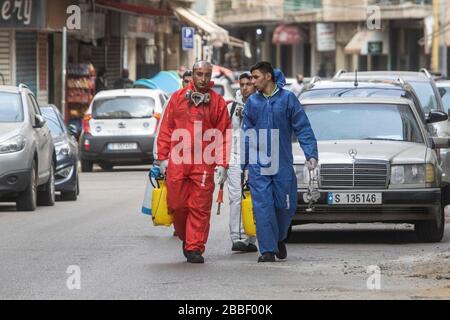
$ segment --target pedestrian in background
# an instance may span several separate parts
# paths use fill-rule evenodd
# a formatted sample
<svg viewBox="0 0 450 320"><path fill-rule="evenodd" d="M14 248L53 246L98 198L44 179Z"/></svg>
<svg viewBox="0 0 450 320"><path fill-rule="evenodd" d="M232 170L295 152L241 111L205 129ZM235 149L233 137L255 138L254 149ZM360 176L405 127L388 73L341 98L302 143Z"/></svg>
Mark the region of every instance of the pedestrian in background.
<svg viewBox="0 0 450 320"><path fill-rule="evenodd" d="M257 252L256 241L256 237L250 237L246 236L242 228L241 207L242 193L241 176L242 172L240 164L240 134L243 118L244 106L246 101L255 91L250 72L244 72L239 77L239 82L240 90L237 91L235 101L229 104L228 107L230 114L230 118L232 125L232 133L231 154L228 175L228 186L230 209L230 214L229 227L232 244L232 251L245 252Z"/></svg>
<svg viewBox="0 0 450 320"><path fill-rule="evenodd" d="M96 94L101 91L106 90L107 90L106 81L104 77L106 72L106 70L104 67L100 67L97 73L97 75L95 81L95 86Z"/></svg>
<svg viewBox="0 0 450 320"><path fill-rule="evenodd" d="M192 72L191 70L187 70L183 73L182 78L182 86L183 88L187 87L192 80Z"/></svg>
<svg viewBox="0 0 450 320"><path fill-rule="evenodd" d="M294 93L297 98L299 98L300 95L304 88L304 78L303 74L298 74L296 78L296 81L291 85L290 90Z"/></svg>
<svg viewBox="0 0 450 320"><path fill-rule="evenodd" d="M114 83L114 89L121 89L132 88L134 83L133 81L129 79L129 72L127 69L123 69L122 72L121 78L117 79Z"/></svg>

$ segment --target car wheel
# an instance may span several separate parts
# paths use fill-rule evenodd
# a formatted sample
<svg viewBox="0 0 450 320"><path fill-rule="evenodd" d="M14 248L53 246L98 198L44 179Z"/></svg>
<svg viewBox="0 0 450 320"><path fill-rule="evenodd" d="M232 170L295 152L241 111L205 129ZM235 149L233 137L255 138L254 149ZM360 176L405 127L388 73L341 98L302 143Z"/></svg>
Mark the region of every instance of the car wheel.
<svg viewBox="0 0 450 320"><path fill-rule="evenodd" d="M79 191L78 176L77 179L74 190L65 192L61 192L61 200L66 201L76 201L79 193Z"/></svg>
<svg viewBox="0 0 450 320"><path fill-rule="evenodd" d="M49 206L53 206L55 203L55 180L54 169L54 165L53 162L50 168L50 176L47 183L45 183L42 187L42 191L38 191L38 197L37 201L38 205Z"/></svg>
<svg viewBox="0 0 450 320"><path fill-rule="evenodd" d="M439 206L438 218L436 220L424 221L420 221L415 223L415 231L419 241L428 243L433 242L440 242L443 237L445 225L445 214L443 206Z"/></svg>
<svg viewBox="0 0 450 320"><path fill-rule="evenodd" d="M30 182L27 188L22 192L18 196L16 200L16 205L17 211L35 211L37 204L37 187L36 168L36 164L33 160L32 165L30 172Z"/></svg>
<svg viewBox="0 0 450 320"><path fill-rule="evenodd" d="M101 170L108 171L112 171L113 169L113 165L108 163L102 163L98 165L103 169Z"/></svg>
<svg viewBox="0 0 450 320"><path fill-rule="evenodd" d="M93 170L93 162L85 160L81 160L81 171L84 172L92 172Z"/></svg>

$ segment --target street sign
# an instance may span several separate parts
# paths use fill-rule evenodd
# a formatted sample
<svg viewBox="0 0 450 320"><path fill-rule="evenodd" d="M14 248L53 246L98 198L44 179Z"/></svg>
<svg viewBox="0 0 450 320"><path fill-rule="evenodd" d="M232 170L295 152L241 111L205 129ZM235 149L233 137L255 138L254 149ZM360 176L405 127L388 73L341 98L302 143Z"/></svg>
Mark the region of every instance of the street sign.
<svg viewBox="0 0 450 320"><path fill-rule="evenodd" d="M371 54L382 54L383 52L383 41L374 41L372 42L368 42L368 53Z"/></svg>
<svg viewBox="0 0 450 320"><path fill-rule="evenodd" d="M182 49L185 50L192 50L194 47L194 41L195 29L191 27L182 27Z"/></svg>

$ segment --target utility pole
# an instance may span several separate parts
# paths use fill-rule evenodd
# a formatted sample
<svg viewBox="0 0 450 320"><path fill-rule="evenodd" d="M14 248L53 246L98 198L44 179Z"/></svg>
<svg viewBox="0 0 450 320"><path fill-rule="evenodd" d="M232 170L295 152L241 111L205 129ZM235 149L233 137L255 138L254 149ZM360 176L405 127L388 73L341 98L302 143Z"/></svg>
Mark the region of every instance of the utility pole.
<svg viewBox="0 0 450 320"><path fill-rule="evenodd" d="M432 0L433 19L434 21L433 33L432 42L431 68L433 72L439 72L439 34L438 36L439 28L439 1L441 0Z"/></svg>

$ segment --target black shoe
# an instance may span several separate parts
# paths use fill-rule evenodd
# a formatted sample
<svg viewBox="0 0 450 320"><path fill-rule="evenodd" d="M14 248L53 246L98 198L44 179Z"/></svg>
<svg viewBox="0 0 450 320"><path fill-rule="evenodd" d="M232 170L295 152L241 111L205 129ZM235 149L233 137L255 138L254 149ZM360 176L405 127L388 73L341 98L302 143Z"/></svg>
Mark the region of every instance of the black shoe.
<svg viewBox="0 0 450 320"><path fill-rule="evenodd" d="M274 253L266 252L268 253L265 253L261 256L258 258L258 262L275 262L275 257Z"/></svg>
<svg viewBox="0 0 450 320"><path fill-rule="evenodd" d="M251 243L247 246L247 252L257 252L258 250L256 245Z"/></svg>
<svg viewBox="0 0 450 320"><path fill-rule="evenodd" d="M254 244L250 244L246 245L246 244L240 241L236 241L238 242L233 243L232 247L232 251L243 252L257 252L257 248Z"/></svg>
<svg viewBox="0 0 450 320"><path fill-rule="evenodd" d="M173 234L174 237L178 236L176 231L174 229Z"/></svg>
<svg viewBox="0 0 450 320"><path fill-rule="evenodd" d="M187 262L192 263L204 263L204 259L202 256L200 251L187 251Z"/></svg>
<svg viewBox="0 0 450 320"><path fill-rule="evenodd" d="M186 242L183 241L182 244L183 253L185 257L186 259L187 257L187 250L185 248Z"/></svg>
<svg viewBox="0 0 450 320"><path fill-rule="evenodd" d="M286 246L284 242L285 241L279 241L278 244L278 250L280 250L276 253L276 257L279 259L286 259L287 255L287 251Z"/></svg>

